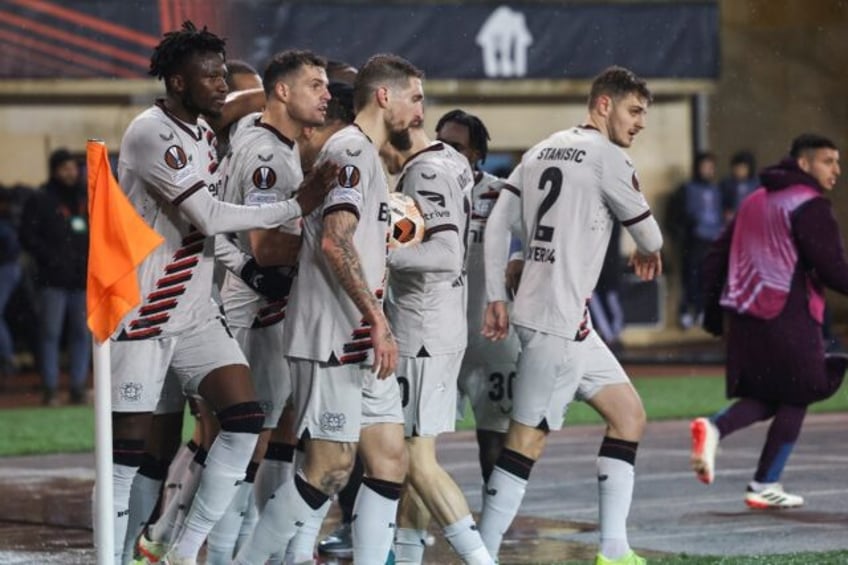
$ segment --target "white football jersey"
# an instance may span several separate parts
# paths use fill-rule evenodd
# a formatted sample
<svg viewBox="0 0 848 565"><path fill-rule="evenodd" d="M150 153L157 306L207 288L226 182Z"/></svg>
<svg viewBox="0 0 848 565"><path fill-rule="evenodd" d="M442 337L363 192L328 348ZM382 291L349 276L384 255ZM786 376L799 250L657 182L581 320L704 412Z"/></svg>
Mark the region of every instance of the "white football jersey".
<svg viewBox="0 0 848 565"><path fill-rule="evenodd" d="M397 341L401 355L410 356L442 355L461 351L466 347L467 337L466 305L467 301L464 267L469 226L470 196L474 176L466 158L451 147L439 142L414 155L405 163L397 188L415 201L425 222L424 242L433 234L443 231L452 231L457 234L463 263L456 272L417 272L391 270L389 278L389 290L386 306L386 313Z"/></svg>
<svg viewBox="0 0 848 565"><path fill-rule="evenodd" d="M336 184L326 198L323 205L303 219L303 244L299 258L298 273L293 286L285 322L284 352L286 356L330 363L350 364L367 362L373 348L370 336L370 328L364 321L360 312L337 279L321 248L324 215L337 211L349 211L359 218L353 239L368 286L378 299L382 299L385 279L387 238L389 226L388 187L377 150L357 125L350 125L331 136L318 155L317 164L330 161L340 166Z"/></svg>
<svg viewBox="0 0 848 565"><path fill-rule="evenodd" d="M198 190L207 190L217 195L219 179L215 134L201 118L194 124L185 123L169 112L160 101L137 116L127 128L121 143L118 168L119 184L139 214L166 241L145 258L137 270L142 302L122 320L115 339L130 340L174 336L215 315L217 308L211 299L214 258L214 238L204 236L182 216L178 205Z"/></svg>
<svg viewBox="0 0 848 565"><path fill-rule="evenodd" d="M282 201L291 198L303 179L299 151L295 143L270 125L261 122L261 112L243 117L230 134L230 151L223 168L223 179L220 197L223 201L241 205L254 206ZM235 327L264 327L282 321L285 315L285 301L269 301L257 293L233 273L228 271L221 290L221 295L228 322ZM237 235L237 244L246 253L251 254L249 232L242 232ZM286 227L287 231L296 232L299 228L299 220Z"/></svg>
<svg viewBox="0 0 848 565"><path fill-rule="evenodd" d="M526 152L507 181L506 189L518 191L521 201L525 264L512 316L515 324L571 339L585 329L586 304L597 282L611 234L613 222L618 220L626 227L649 217L652 213L640 189L635 169L627 154L596 129L588 127L575 127L554 134Z"/></svg>
<svg viewBox="0 0 848 565"><path fill-rule="evenodd" d="M482 328L482 321L487 303L484 258L485 227L490 213L504 184L502 180L486 172L481 172L478 181L473 187L471 193L471 209L470 226L468 242L467 272L468 316L468 336L478 336Z"/></svg>

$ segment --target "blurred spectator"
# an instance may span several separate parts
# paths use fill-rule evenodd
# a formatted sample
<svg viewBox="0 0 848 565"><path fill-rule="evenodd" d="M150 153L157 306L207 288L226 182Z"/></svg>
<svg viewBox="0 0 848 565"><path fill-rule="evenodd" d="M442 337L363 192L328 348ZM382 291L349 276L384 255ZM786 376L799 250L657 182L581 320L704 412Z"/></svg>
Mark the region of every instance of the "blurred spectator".
<svg viewBox="0 0 848 565"><path fill-rule="evenodd" d="M589 307L593 326L600 336L613 352L619 352L621 348L620 336L625 324L624 312L620 300L620 292L622 273L622 259L620 249L621 227L619 223L615 222L601 272L595 290L589 303Z"/></svg>
<svg viewBox="0 0 848 565"><path fill-rule="evenodd" d="M721 181L720 186L725 221L729 221L734 215L742 200L759 186L759 179L757 175L755 158L750 151L739 151L732 156L730 163L730 175Z"/></svg>
<svg viewBox="0 0 848 565"><path fill-rule="evenodd" d="M681 224L676 231L682 235L682 292L679 310L679 324L684 329L690 329L703 314L703 301L700 280L702 262L711 243L719 236L724 224L721 193L716 181L716 158L712 153L703 152L696 155L692 180L683 184L679 190L679 208L675 221Z"/></svg>
<svg viewBox="0 0 848 565"><path fill-rule="evenodd" d="M59 377L60 340L66 323L69 364L71 401L76 404L85 402L85 387L89 366L91 344L86 322L85 286L88 243L88 224L86 191L82 181L78 163L66 149L57 149L49 157L49 178L46 184L29 198L25 204L20 231L21 241L25 250L31 255L36 268L35 280L39 288L39 364L44 390L44 404L57 405L56 393Z"/></svg>
<svg viewBox="0 0 848 565"><path fill-rule="evenodd" d="M20 245L17 232L11 217L11 191L0 186L0 389L5 388L8 378L15 371L13 339L5 318L5 310L10 297L17 286L21 276L20 255Z"/></svg>

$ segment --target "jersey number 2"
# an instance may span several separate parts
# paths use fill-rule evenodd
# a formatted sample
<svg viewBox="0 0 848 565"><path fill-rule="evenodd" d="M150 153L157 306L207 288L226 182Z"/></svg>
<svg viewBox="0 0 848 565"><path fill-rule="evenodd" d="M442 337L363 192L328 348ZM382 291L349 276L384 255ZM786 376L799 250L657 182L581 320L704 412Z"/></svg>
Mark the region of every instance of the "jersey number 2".
<svg viewBox="0 0 848 565"><path fill-rule="evenodd" d="M533 239L544 242L552 242L554 233L554 227L542 224L543 216L547 213L557 200L560 194L563 182L563 175L561 169L554 167L549 167L542 172L538 189L545 191L550 184L550 190L545 196L540 205L537 213L536 222Z"/></svg>

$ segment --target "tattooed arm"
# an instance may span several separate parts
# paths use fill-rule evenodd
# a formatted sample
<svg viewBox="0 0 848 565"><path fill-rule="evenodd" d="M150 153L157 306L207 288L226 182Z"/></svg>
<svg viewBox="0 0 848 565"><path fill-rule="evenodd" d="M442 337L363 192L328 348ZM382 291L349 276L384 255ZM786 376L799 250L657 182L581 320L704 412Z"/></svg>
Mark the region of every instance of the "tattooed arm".
<svg viewBox="0 0 848 565"><path fill-rule="evenodd" d="M326 215L323 220L322 250L339 282L371 327L371 334L374 350L374 363L371 370L378 372L378 378L384 379L393 373L397 362L397 346L379 302L367 284L358 252L354 246L353 239L358 222L357 215L345 210L337 210Z"/></svg>

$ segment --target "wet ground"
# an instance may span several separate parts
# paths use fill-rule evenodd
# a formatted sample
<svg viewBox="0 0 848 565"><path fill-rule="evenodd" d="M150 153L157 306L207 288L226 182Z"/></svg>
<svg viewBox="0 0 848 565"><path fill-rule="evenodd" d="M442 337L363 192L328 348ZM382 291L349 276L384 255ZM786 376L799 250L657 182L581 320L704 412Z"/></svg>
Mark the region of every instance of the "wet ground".
<svg viewBox="0 0 848 565"><path fill-rule="evenodd" d="M650 423L640 448L637 463L637 481L629 523L630 544L647 556L669 553L747 555L848 549L848 448L844 440L848 414L810 416L783 478L786 489L806 496L806 505L800 509L778 512L751 511L743 504L744 489L752 474L766 430L762 424L739 432L722 441L715 484L706 487L695 480L689 468L688 421ZM95 561L92 545L90 498L94 476L94 454L0 458L0 564L87 564ZM592 559L598 539L595 459L603 428L595 426L569 428L552 436L545 454L534 469L521 512L503 546L500 563L550 563ZM473 433L461 432L440 439L440 460L461 486L473 510L480 509L480 481ZM37 384L32 376L18 378L10 393L0 395L0 406L39 405ZM720 366L627 366L632 376L649 375L721 374ZM458 562L438 534L436 544L425 552L426 563L453 563ZM333 510L324 531L334 529L338 516Z"/></svg>

